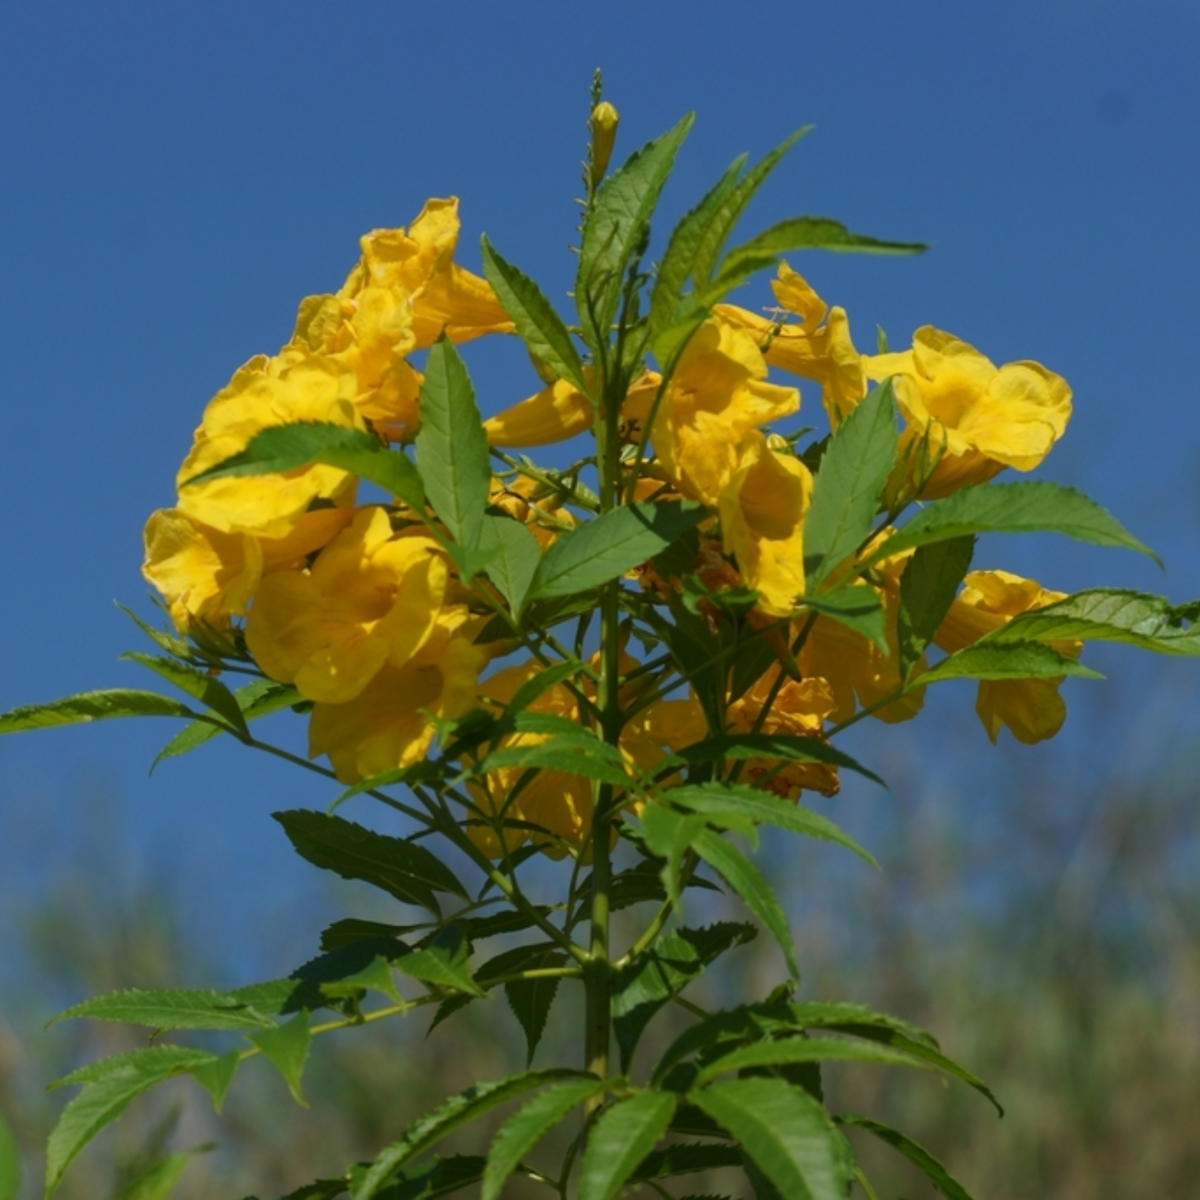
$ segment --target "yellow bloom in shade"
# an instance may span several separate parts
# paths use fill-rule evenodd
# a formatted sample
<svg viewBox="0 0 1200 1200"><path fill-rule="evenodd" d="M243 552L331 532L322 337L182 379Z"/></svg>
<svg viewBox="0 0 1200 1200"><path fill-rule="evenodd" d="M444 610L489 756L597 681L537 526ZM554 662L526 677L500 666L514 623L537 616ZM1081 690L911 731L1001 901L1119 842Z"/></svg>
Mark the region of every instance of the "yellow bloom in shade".
<svg viewBox="0 0 1200 1200"><path fill-rule="evenodd" d="M893 376L897 403L908 424L902 439L902 448L929 431L936 447L944 437L946 451L921 495L926 498L942 497L966 486L987 481L1007 466L1023 472L1037 468L1063 433L1071 414L1071 390L1064 379L1035 362L1021 361L997 367L973 347L942 331L926 325L916 331L910 351L863 357L867 377L879 381Z"/></svg>
<svg viewBox="0 0 1200 1200"><path fill-rule="evenodd" d="M800 402L798 390L764 383L768 368L753 338L745 329L711 318L698 329L684 350L655 419L651 435L656 454L665 473L683 495L716 507L720 496L738 470L740 444L750 431L797 411Z"/></svg>
<svg viewBox="0 0 1200 1200"><path fill-rule="evenodd" d="M420 761L427 754L435 733L429 714L446 720L461 717L475 705L478 674L486 662L486 652L452 631L453 622L441 621L419 652L399 668L386 663L357 696L344 703L315 703L309 727L309 756L327 755L339 780L347 784Z"/></svg>
<svg viewBox="0 0 1200 1200"><path fill-rule="evenodd" d="M788 448L778 453L760 431L749 432L739 449L739 459L735 473L720 496L718 505L726 553L735 555L744 583L760 592L759 609L770 616L788 615L805 589L803 558L803 525L811 498L813 479L811 472Z"/></svg>
<svg viewBox="0 0 1200 1200"><path fill-rule="evenodd" d="M287 537L267 540L240 533L226 533L207 527L177 509L155 511L147 523L144 536L146 555L142 574L163 594L175 625L184 632L195 621L211 625L224 625L231 616L242 616L265 574L302 565L308 555L324 546L353 520L354 509L324 508L304 514Z"/></svg>
<svg viewBox="0 0 1200 1200"><path fill-rule="evenodd" d="M432 635L445 605L449 576L447 564L436 542L421 534L393 534L387 512L376 506L359 511L352 524L323 550L309 571L278 572L263 579L246 625L246 644L265 673L282 682L291 683L308 699L342 705L361 693L386 663L399 669L419 652Z"/></svg>
<svg viewBox="0 0 1200 1200"><path fill-rule="evenodd" d="M301 303L292 345L335 357L354 372L357 382L356 405L382 435L398 441L411 436L419 422L418 405L421 376L405 359L409 353L432 345L444 330L453 341L462 342L493 332L512 332L513 326L487 282L452 262L460 227L457 198L429 200L409 228L375 230L361 238L361 258L337 294L310 296Z"/></svg>
<svg viewBox="0 0 1200 1200"><path fill-rule="evenodd" d="M974 571L965 577L964 586L934 639L937 645L950 654L964 648L1025 612L1041 608L1065 598L1065 593L1042 588L1039 583L1004 571ZM996 680L980 681L975 708L992 742L996 743L1001 727L1007 726L1018 740L1029 745L1055 736L1065 720L1066 707L1058 691L1064 677L1020 680ZM1062 654L1077 658L1083 648L1080 641L1058 641L1050 644Z"/></svg>
<svg viewBox="0 0 1200 1200"><path fill-rule="evenodd" d="M821 384L822 401L834 428L865 395L865 380L861 358L851 339L846 311L840 307L830 308L801 276L785 264L781 265L772 287L778 304L787 312L800 318L800 324L783 324L779 320L754 314L732 305L717 305L713 312L728 322L742 326L752 333L759 345L765 345L764 356L768 364Z"/></svg>
<svg viewBox="0 0 1200 1200"><path fill-rule="evenodd" d="M331 499L340 504L352 503L356 478L342 469L316 465L281 474L253 476L228 476L189 486L186 481L244 450L254 435L267 428L299 421L326 422L358 430L365 427L354 406L354 376L333 360L292 350L270 359L260 356L243 366L207 406L192 448L178 473L179 510L197 522L223 533L247 533L266 538L281 538L289 534L316 498Z"/></svg>
<svg viewBox="0 0 1200 1200"><path fill-rule="evenodd" d="M808 677L800 681L786 680L778 690L768 715L758 728L759 733L820 739L824 722L835 710L837 706L827 680L817 677ZM747 762L742 777L749 782L761 781L770 772L774 772L761 786L785 798L796 799L805 788L830 797L840 789L836 768L827 764L789 762L776 772L777 761L752 759ZM762 710L778 677L780 668L772 667L740 698L728 706L727 715L729 733L744 734L754 731Z"/></svg>

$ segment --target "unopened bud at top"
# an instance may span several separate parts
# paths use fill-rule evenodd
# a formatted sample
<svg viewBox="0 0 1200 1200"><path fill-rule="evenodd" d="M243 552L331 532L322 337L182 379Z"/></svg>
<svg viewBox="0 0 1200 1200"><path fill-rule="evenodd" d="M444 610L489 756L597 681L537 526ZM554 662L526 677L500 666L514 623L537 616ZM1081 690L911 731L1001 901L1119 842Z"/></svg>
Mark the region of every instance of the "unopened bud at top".
<svg viewBox="0 0 1200 1200"><path fill-rule="evenodd" d="M619 115L615 107L607 101L602 101L593 108L590 120L592 135L592 153L591 158L593 187L602 178L607 168L614 144L619 119Z"/></svg>

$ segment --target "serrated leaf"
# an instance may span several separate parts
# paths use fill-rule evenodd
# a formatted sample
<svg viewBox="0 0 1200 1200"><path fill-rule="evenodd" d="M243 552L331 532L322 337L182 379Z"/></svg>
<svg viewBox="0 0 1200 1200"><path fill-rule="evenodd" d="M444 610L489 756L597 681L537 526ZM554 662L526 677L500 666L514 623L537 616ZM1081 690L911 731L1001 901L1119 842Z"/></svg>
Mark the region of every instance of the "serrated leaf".
<svg viewBox="0 0 1200 1200"><path fill-rule="evenodd" d="M679 751L669 759L691 764L715 761L725 759L733 761L753 758L780 759L790 761L818 762L851 770L883 786L883 780L840 750L817 738L768 734L738 734L710 738Z"/></svg>
<svg viewBox="0 0 1200 1200"><path fill-rule="evenodd" d="M241 708L234 696L220 680L208 673L167 658L131 651L121 655L122 660L134 662L149 669L210 709L227 722L238 736L249 739L249 730Z"/></svg>
<svg viewBox="0 0 1200 1200"><path fill-rule="evenodd" d="M807 591L816 592L829 573L854 554L869 537L890 472L894 466L898 436L891 380L874 388L841 423L832 436L814 479L812 501L804 523L804 557Z"/></svg>
<svg viewBox="0 0 1200 1200"><path fill-rule="evenodd" d="M783 221L755 236L745 243L730 250L721 265L720 277L735 276L742 270L742 264L799 250L816 249L837 252L891 254L917 254L929 249L925 244L886 241L850 232L839 222L822 217L802 216Z"/></svg>
<svg viewBox="0 0 1200 1200"><path fill-rule="evenodd" d="M505 1182L518 1166L523 1158L551 1128L559 1123L567 1114L603 1089L605 1083L592 1077L560 1083L547 1088L529 1101L501 1126L491 1144L483 1177L481 1200L498 1200Z"/></svg>
<svg viewBox="0 0 1200 1200"><path fill-rule="evenodd" d="M987 643L1004 643L1023 640L1045 641L1098 640L1129 644L1151 652L1178 655L1200 655L1200 628L1191 622L1186 628L1179 614L1186 606L1173 606L1164 598L1124 589L1100 588L1079 592L1053 604L1021 614L981 640Z"/></svg>
<svg viewBox="0 0 1200 1200"><path fill-rule="evenodd" d="M502 769L529 769L561 771L617 786L629 786L631 779L618 750L581 731L574 736L559 734L544 742L530 745L506 747L492 752L473 769L476 775Z"/></svg>
<svg viewBox="0 0 1200 1200"><path fill-rule="evenodd" d="M561 981L557 976L510 981L504 985L506 998L525 1034L527 1045L526 1066L530 1065L543 1033ZM542 948L540 957L530 961L523 971L559 967L566 963L565 955L552 946Z"/></svg>
<svg viewBox="0 0 1200 1200"><path fill-rule="evenodd" d="M918 547L905 567L900 582L897 630L899 649L900 679L905 679L932 639L954 601L958 588L970 567L976 540L972 534Z"/></svg>
<svg viewBox="0 0 1200 1200"><path fill-rule="evenodd" d="M807 1063L836 1062L872 1062L884 1065L906 1066L931 1071L935 1067L928 1061L881 1044L866 1044L831 1038L794 1037L763 1042L734 1050L702 1068L696 1078L697 1085L702 1085L723 1074L755 1068Z"/></svg>
<svg viewBox="0 0 1200 1200"><path fill-rule="evenodd" d="M851 851L878 870L879 865L875 858L825 817L811 810L767 792L738 785L713 782L672 788L664 794L671 803L701 814L714 823L724 814L769 825L802 835L837 844Z"/></svg>
<svg viewBox="0 0 1200 1200"><path fill-rule="evenodd" d="M354 918L345 918L334 922L323 930L320 936L320 948L324 951L336 951L366 941L374 941L381 938L390 939L398 939L408 934L428 928L427 924L411 925L397 925Z"/></svg>
<svg viewBox="0 0 1200 1200"><path fill-rule="evenodd" d="M697 929L683 928L660 938L652 947L617 974L613 984L612 1011L614 1033L620 1053L622 1072L627 1071L634 1051L645 1028L654 1015L723 953L754 938L758 932L754 926L739 923L721 922L708 927Z"/></svg>
<svg viewBox="0 0 1200 1200"><path fill-rule="evenodd" d="M1098 673L1083 666L1074 658L1063 654L1049 645L1041 642L980 642L950 655L915 678L913 687L954 679L1002 680L1007 679L1055 678L1067 676L1095 679L1104 678Z"/></svg>
<svg viewBox="0 0 1200 1200"><path fill-rule="evenodd" d="M631 1177L636 1180L671 1178L686 1174L742 1165L742 1155L739 1147L717 1143L675 1143L653 1152L645 1158Z"/></svg>
<svg viewBox="0 0 1200 1200"><path fill-rule="evenodd" d="M694 1094L689 1099L711 1116L738 1141L748 1155L787 1200L845 1200L851 1182L848 1167L838 1142L839 1134L820 1104L803 1090L774 1078L748 1078L719 1083Z"/></svg>
<svg viewBox="0 0 1200 1200"><path fill-rule="evenodd" d="M14 1137L6 1121L0 1114L0 1200L17 1200L21 1182L21 1167L19 1151Z"/></svg>
<svg viewBox="0 0 1200 1200"><path fill-rule="evenodd" d="M705 518L707 510L699 504L685 501L669 501L661 503L647 502L616 508L561 535L541 557L528 594L529 599L568 596L601 586L639 566L663 550L682 534Z"/></svg>
<svg viewBox="0 0 1200 1200"><path fill-rule="evenodd" d="M403 1004L403 999L396 987L389 959L382 956L376 956L366 967L342 979L328 982L320 985L322 993L333 998L351 997L368 990L379 991L397 1004Z"/></svg>
<svg viewBox="0 0 1200 1200"><path fill-rule="evenodd" d="M718 872L775 939L783 954L792 978L797 980L800 974L786 913L774 891L757 867L730 843L711 830L704 829L696 837L692 845L696 853Z"/></svg>
<svg viewBox="0 0 1200 1200"><path fill-rule="evenodd" d="M704 818L697 816L686 817L660 805L651 804L646 806L641 814L641 825L647 847L655 855L666 860L660 875L670 902L677 909L680 905L680 871L684 857L692 847L693 840L704 827Z"/></svg>
<svg viewBox="0 0 1200 1200"><path fill-rule="evenodd" d="M393 965L404 974L437 988L448 988L478 997L485 994L482 988L475 982L469 969L470 946L458 925L450 925L444 929L427 945L396 958Z"/></svg>
<svg viewBox="0 0 1200 1200"><path fill-rule="evenodd" d="M859 634L875 644L885 656L890 654L886 633L886 619L878 593L870 585L857 584L839 589L820 596L806 596L801 598L801 602L806 608L821 614Z"/></svg>
<svg viewBox="0 0 1200 1200"><path fill-rule="evenodd" d="M484 273L509 317L513 320L518 334L535 357L586 396L589 390L578 353L566 327L535 281L502 258L485 235L481 240Z"/></svg>
<svg viewBox="0 0 1200 1200"><path fill-rule="evenodd" d="M64 1109L48 1139L45 1195L49 1197L57 1190L67 1169L81 1151L100 1131L119 1117L136 1097L167 1078L186 1073L213 1061L216 1056L206 1052L177 1046L162 1046L130 1052L94 1063L60 1080L55 1086L84 1085L83 1089Z"/></svg>
<svg viewBox="0 0 1200 1200"><path fill-rule="evenodd" d="M214 1146L206 1145L189 1150L174 1153L153 1164L116 1195L114 1200L169 1200L185 1170L196 1155L210 1151Z"/></svg>
<svg viewBox="0 0 1200 1200"><path fill-rule="evenodd" d="M284 1024L246 1036L280 1072L288 1086L290 1093L298 1104L307 1106L301 1090L301 1078L311 1045L312 1038L308 1011L301 1011Z"/></svg>
<svg viewBox="0 0 1200 1200"><path fill-rule="evenodd" d="M215 1058L211 1063L193 1070L192 1074L195 1081L209 1092L212 1099L214 1110L218 1115L221 1111L225 1097L242 1059L237 1049Z"/></svg>
<svg viewBox="0 0 1200 1200"><path fill-rule="evenodd" d="M213 720L172 699L155 693L132 689L110 689L77 694L44 704L18 707L0 715L0 734L119 718L142 716L160 716L181 717L200 720Z"/></svg>
<svg viewBox="0 0 1200 1200"><path fill-rule="evenodd" d="M493 552L493 556L485 568L485 572L504 597L514 614L519 614L537 569L541 556L541 548L535 536L523 523L513 518L485 514L481 532L480 549L486 552Z"/></svg>
<svg viewBox="0 0 1200 1200"><path fill-rule="evenodd" d="M991 533L1059 533L1086 543L1132 549L1159 561L1158 557L1094 501L1075 489L1044 481L1025 481L1001 484L989 483L968 487L944 499L931 502L873 552L867 565L906 549L972 534Z"/></svg>
<svg viewBox="0 0 1200 1200"><path fill-rule="evenodd" d="M327 422L295 422L262 429L252 437L244 450L184 482L185 487L228 476L254 476L288 473L317 463L346 471L374 484L419 511L425 506L421 478L404 452L389 450L372 435L364 431Z"/></svg>
<svg viewBox="0 0 1200 1200"><path fill-rule="evenodd" d="M471 380L461 356L444 333L429 350L420 400L421 426L416 438L416 460L430 505L446 527L455 542L469 549L479 548L491 479L489 450Z"/></svg>
<svg viewBox="0 0 1200 1200"><path fill-rule="evenodd" d="M441 891L469 898L462 884L442 861L423 847L408 840L385 836L338 817L305 810L272 813L282 826L299 854L314 865L333 871L343 878L364 881L382 889L403 902L421 905L439 917L441 909L433 892Z"/></svg>
<svg viewBox="0 0 1200 1200"><path fill-rule="evenodd" d="M589 1131L581 1162L578 1184L579 1200L612 1200L639 1164L665 1134L679 1099L671 1093L648 1091L615 1103L601 1113Z"/></svg>
<svg viewBox="0 0 1200 1200"><path fill-rule="evenodd" d="M595 197L584 225L574 292L580 321L593 348L607 340L609 328L615 315L624 273L643 237L677 153L695 117L688 113L676 126L635 153L603 182Z"/></svg>
<svg viewBox="0 0 1200 1200"><path fill-rule="evenodd" d="M949 1200L973 1200L973 1196L949 1172L940 1161L919 1144L899 1131L866 1117L853 1114L838 1114L834 1119L840 1126L864 1129L891 1146L919 1168L939 1192Z"/></svg>
<svg viewBox="0 0 1200 1200"><path fill-rule="evenodd" d="M119 602L114 602L119 611L131 619L144 634L162 650L168 654L180 658L186 658L190 652L190 648L185 640L173 634L156 629L141 618L132 610Z"/></svg>
<svg viewBox="0 0 1200 1200"><path fill-rule="evenodd" d="M228 995L211 990L164 989L150 990L130 989L93 998L71 1007L52 1019L51 1024L64 1019L88 1018L131 1023L162 1030L188 1029L226 1030L272 1027L270 1019Z"/></svg>
<svg viewBox="0 0 1200 1200"><path fill-rule="evenodd" d="M267 679L257 679L232 694L247 722L292 706L303 699L295 688ZM151 774L160 762L189 752L229 730L208 721L197 721L186 726L171 739L155 758L150 768Z"/></svg>
<svg viewBox="0 0 1200 1200"><path fill-rule="evenodd" d="M495 1107L535 1088L568 1080L595 1079L585 1073L562 1068L523 1072L495 1081L478 1083L446 1101L432 1112L414 1122L400 1139L384 1149L351 1186L353 1200L373 1200L404 1166L448 1135Z"/></svg>

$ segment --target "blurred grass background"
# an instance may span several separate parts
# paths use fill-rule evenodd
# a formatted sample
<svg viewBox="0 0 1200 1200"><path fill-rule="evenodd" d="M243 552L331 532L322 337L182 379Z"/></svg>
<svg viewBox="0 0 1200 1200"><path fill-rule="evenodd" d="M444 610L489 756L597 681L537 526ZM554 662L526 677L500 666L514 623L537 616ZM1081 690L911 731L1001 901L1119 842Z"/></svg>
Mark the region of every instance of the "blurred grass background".
<svg viewBox="0 0 1200 1200"><path fill-rule="evenodd" d="M932 700L924 723L863 735L861 752L889 778L890 794L852 784L822 807L881 859L880 874L827 845L775 840L762 852L793 914L808 997L861 1001L928 1027L949 1052L991 1084L1008 1111L1002 1120L971 1090L919 1074L850 1067L825 1072L834 1109L864 1112L901 1128L931 1149L982 1200L1082 1200L1102 1196L1180 1198L1200 1195L1200 843L1195 788L1200 748L1187 729L1199 690L1187 663L1132 664L1127 656L1110 670L1123 681L1071 692L1071 733L1043 747L987 746L962 691ZM178 893L169 861L147 870L128 859L119 801L83 790L72 800L79 817L69 851L36 894L3 889L4 970L0 980L0 1103L25 1151L27 1196L38 1194L43 1142L67 1094L43 1091L45 1083L86 1060L138 1045L138 1031L100 1024L41 1025L55 1012L88 995L133 985L232 986L271 974L250 964L295 965L313 954L322 921L345 915L387 918L386 901L313 870L307 896L275 896L263 912L245 912L243 943L220 946L204 936L203 897ZM242 1069L219 1120L201 1091L185 1081L144 1098L75 1165L62 1200L153 1195L124 1189L165 1152L214 1144L187 1166L175 1195L186 1200L254 1193L267 1200L372 1153L445 1093L523 1066L523 1038L502 997L425 1036L427 1014L317 1040L305 1081L311 1108L295 1107L280 1080L260 1060ZM764 938L725 959L696 995L715 1004L760 994L782 977L776 952ZM930 1198L932 1190L887 1148L857 1140L870 1176L887 1200ZM38 854L45 834L11 801L1 807L0 835ZM564 986L537 1062L548 1063L570 1035L569 1011L581 998ZM651 1051L689 1018L670 1009L650 1029ZM696 1178L685 1191L730 1183ZM468 1135L455 1149L479 1149Z"/></svg>

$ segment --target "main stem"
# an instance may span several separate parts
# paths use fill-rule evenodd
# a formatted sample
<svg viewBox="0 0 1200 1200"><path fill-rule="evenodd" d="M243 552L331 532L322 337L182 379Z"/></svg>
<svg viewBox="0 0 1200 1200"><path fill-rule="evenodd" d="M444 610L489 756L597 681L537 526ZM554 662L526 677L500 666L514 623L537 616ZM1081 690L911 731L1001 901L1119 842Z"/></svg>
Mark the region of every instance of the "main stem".
<svg viewBox="0 0 1200 1200"><path fill-rule="evenodd" d="M614 814L614 787L604 783L596 789L592 826L592 904L589 958L585 973L586 997L586 1067L601 1078L608 1078L610 1065L612 977L610 938L611 843ZM619 625L619 579L604 587L601 598L600 673L597 696L602 737L607 744L618 745L622 721L618 683L620 667ZM601 512L611 511L617 502L619 482L619 399L611 385L605 387L602 408L597 425L597 441Z"/></svg>

